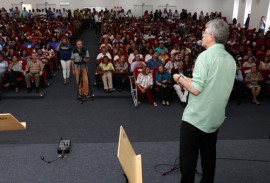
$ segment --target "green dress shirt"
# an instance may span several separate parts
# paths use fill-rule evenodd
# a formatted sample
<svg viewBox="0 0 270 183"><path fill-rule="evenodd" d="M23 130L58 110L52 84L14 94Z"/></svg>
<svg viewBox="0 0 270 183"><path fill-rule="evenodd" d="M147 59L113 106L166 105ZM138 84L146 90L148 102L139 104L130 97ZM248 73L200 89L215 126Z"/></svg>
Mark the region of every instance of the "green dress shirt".
<svg viewBox="0 0 270 183"><path fill-rule="evenodd" d="M183 115L182 120L187 122L191 124L199 129L204 132L209 133L215 132L222 124L225 118L225 110L234 82L236 71L236 64L234 58L224 49L224 45L220 44L215 44L210 47L199 55L196 61L195 66L193 73L192 84L193 88L194 88L200 92L200 94L196 96L190 93L189 98L188 104L184 111Z"/></svg>

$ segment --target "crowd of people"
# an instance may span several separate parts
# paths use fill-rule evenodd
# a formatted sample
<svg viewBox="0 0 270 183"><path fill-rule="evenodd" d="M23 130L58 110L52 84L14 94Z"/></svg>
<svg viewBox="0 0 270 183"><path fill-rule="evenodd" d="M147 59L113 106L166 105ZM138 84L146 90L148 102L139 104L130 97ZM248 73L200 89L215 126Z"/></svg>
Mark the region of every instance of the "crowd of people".
<svg viewBox="0 0 270 183"><path fill-rule="evenodd" d="M143 16L138 19L133 17L130 10L125 14L123 9L118 16L107 11L100 12L102 19L102 34L100 38L100 52L97 57L97 76L101 75L105 92L113 91L114 85L117 90L122 91L124 87L129 87L126 81L128 75L134 75L136 79L136 83L140 101L143 100L141 96L146 95L150 104L157 106L152 94L155 92L159 93L159 98L163 106L170 106L170 102L173 91L175 91L179 98L182 105L185 106L187 102L188 91L180 85L176 84L173 80L173 74L180 73L192 78L193 69L198 55L204 50L201 45L201 40L205 25L209 20L219 18L226 20L221 13L213 12L209 14L201 11L197 17L197 13L192 14L183 9L180 14L176 9L175 12L164 10L165 11L157 10L155 13L146 11ZM230 32L229 39L225 45L227 51L233 55L238 66L236 73L234 92L238 98L238 104L241 104L242 96L249 88L252 95L252 104L260 105L258 97L261 92L269 92L269 88L268 84L270 71L269 63L270 49L270 32L265 33L260 30L250 29L241 26L235 19L230 23ZM136 67L143 68L141 74L136 72ZM109 69L103 65L109 65Z"/></svg>
<svg viewBox="0 0 270 183"><path fill-rule="evenodd" d="M152 105L157 106L156 100L153 96L153 92L159 94L162 105L169 106L172 94L174 90L183 106L187 104L188 91L173 81L173 74L180 73L192 78L192 72L198 55L204 50L201 45L201 40L204 29L205 23L212 19L219 18L226 20L226 17L222 17L222 13L215 12L207 13L202 12L192 14L183 8L181 12L164 9L153 12L145 11L142 17L135 18L130 10L123 10L118 11L106 9L99 11L89 9L63 10L53 8L31 10L27 11L24 9L20 12L17 7L8 11L2 8L0 14L0 64L4 65L5 69L1 69L1 83L2 88L15 87L15 92L19 92L18 84L22 79L26 81L28 92L31 92L31 81L35 81L36 91L39 92L39 83L40 78L46 82L48 77L53 76L56 68L62 67L64 83L68 84L70 75L72 50L70 43L74 43L76 37L83 28L96 29L96 35L100 37L100 52L97 56L96 82L102 81L105 92L129 90L130 86L129 77L135 76L140 102L145 94ZM270 32L264 33L260 30L243 28L235 19L230 23L230 35L225 47L234 57L238 66L236 72L235 87L234 91L237 95L240 104L244 92L249 88L252 95L252 100L254 104L260 105L258 97L260 93L268 91L268 84L270 66L269 62L270 50ZM143 72L134 74L139 67Z"/></svg>
<svg viewBox="0 0 270 183"><path fill-rule="evenodd" d="M48 79L55 76L54 71L62 66L63 72L64 83L69 83L71 52L71 46L70 42L74 42L77 35L82 31L82 21L72 16L54 16L54 13L51 13L51 8L40 11L46 13L42 14L34 14L34 11L27 11L24 9L21 13L16 6L14 12L11 8L9 13L3 8L1 9L0 16L0 65L1 63L0 72L1 76L0 81L0 89L7 88L15 88L15 93L19 92L19 83L25 81L28 93L32 92L31 85L35 83L36 92L40 93L40 79L46 86L48 83Z"/></svg>

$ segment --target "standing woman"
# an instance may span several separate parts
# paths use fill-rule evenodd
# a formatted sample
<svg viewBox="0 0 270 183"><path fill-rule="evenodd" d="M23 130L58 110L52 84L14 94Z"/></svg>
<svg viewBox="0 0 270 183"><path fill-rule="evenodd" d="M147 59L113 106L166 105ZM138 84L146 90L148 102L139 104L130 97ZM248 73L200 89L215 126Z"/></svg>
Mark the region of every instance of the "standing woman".
<svg viewBox="0 0 270 183"><path fill-rule="evenodd" d="M101 29L102 19L101 12L96 12L95 16L94 17L96 25L95 29L96 27L96 35L99 34L101 35Z"/></svg>
<svg viewBox="0 0 270 183"><path fill-rule="evenodd" d="M259 24L259 31L260 33L264 33L265 31L266 22L265 24L265 18L266 17L262 16Z"/></svg>
<svg viewBox="0 0 270 183"><path fill-rule="evenodd" d="M60 43L57 48L60 54L60 59L62 67L63 76L64 80L64 84L68 83L69 81L71 65L71 56L72 52L69 41L66 37L62 38Z"/></svg>

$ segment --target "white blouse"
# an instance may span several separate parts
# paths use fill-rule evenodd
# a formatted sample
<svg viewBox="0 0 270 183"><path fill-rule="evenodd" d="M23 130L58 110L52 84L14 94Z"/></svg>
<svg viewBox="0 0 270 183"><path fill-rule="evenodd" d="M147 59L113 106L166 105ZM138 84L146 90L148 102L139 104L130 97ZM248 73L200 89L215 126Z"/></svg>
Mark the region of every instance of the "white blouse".
<svg viewBox="0 0 270 183"><path fill-rule="evenodd" d="M141 87L145 88L150 85L151 87L153 84L153 78L151 73L147 74L149 75L144 75L141 73L139 74L138 74L136 82L137 85L138 83Z"/></svg>

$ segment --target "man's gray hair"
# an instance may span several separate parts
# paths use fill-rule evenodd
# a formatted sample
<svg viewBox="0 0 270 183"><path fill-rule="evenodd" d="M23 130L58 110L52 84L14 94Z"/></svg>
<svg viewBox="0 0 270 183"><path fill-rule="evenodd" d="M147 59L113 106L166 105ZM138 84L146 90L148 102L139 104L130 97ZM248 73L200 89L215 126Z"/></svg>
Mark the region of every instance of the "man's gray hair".
<svg viewBox="0 0 270 183"><path fill-rule="evenodd" d="M210 21L206 23L206 28L208 28L208 32L209 34L213 34L215 36L216 42L217 43L225 44L228 38L229 34L229 25L223 20L218 18L216 19L210 20Z"/></svg>

